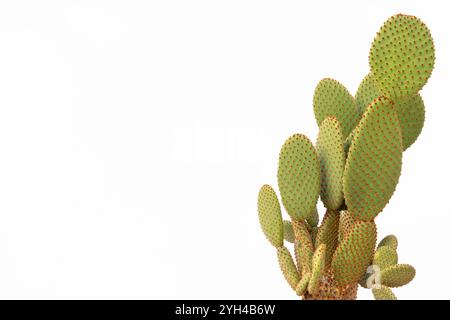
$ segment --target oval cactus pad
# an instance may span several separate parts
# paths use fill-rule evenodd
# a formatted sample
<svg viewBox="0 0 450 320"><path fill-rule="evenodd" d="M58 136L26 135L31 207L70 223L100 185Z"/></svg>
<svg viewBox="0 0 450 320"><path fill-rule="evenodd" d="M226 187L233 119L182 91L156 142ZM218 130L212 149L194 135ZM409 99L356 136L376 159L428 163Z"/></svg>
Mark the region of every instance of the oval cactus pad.
<svg viewBox="0 0 450 320"><path fill-rule="evenodd" d="M413 144L421 133L424 124L425 118L425 108L423 100L419 94L414 95L410 96L400 99L395 102L395 108L397 112L402 133L403 149L405 150Z"/></svg>
<svg viewBox="0 0 450 320"><path fill-rule="evenodd" d="M382 285L378 288L372 288L372 292L375 299L378 300L397 300L396 296L395 295L390 288Z"/></svg>
<svg viewBox="0 0 450 320"><path fill-rule="evenodd" d="M398 263L398 255L395 249L390 246L382 246L376 250L374 255L373 264L379 266L380 269L384 269L390 266L395 265Z"/></svg>
<svg viewBox="0 0 450 320"><path fill-rule="evenodd" d="M333 116L337 118L342 127L342 132L345 139L356 125L360 117L360 115L353 97L341 83L333 79L327 78L321 80L315 88L313 100L314 113L318 126L320 126L324 119L329 116Z"/></svg>
<svg viewBox="0 0 450 320"><path fill-rule="evenodd" d="M366 109L374 99L382 95L382 94L378 87L375 79L372 73L368 73L362 81L359 86L356 93L355 97L355 101L359 111L362 116Z"/></svg>
<svg viewBox="0 0 450 320"><path fill-rule="evenodd" d="M381 281L383 285L390 287L399 287L405 285L411 281L415 276L416 272L413 266L406 264L398 264L389 267L381 271Z"/></svg>
<svg viewBox="0 0 450 320"><path fill-rule="evenodd" d="M289 251L286 247L282 246L277 249L277 255L280 268L286 280L294 291L297 285L300 280L300 276L293 260L292 256Z"/></svg>
<svg viewBox="0 0 450 320"><path fill-rule="evenodd" d="M398 244L398 240L396 236L394 235L387 235L389 236L385 236L379 243L377 248L379 248L383 246L390 246L395 250L397 250Z"/></svg>
<svg viewBox="0 0 450 320"><path fill-rule="evenodd" d="M311 142L306 136L299 134L295 134L287 139L282 148L279 157L278 173L277 175L279 188L283 205L293 220L307 219L315 208L319 196L320 188L320 174L319 161L315 150Z"/></svg>
<svg viewBox="0 0 450 320"><path fill-rule="evenodd" d="M279 247L283 245L283 223L279 201L273 188L268 185L263 185L260 190L258 197L258 211L259 221L264 234L271 244L276 247Z"/></svg>
<svg viewBox="0 0 450 320"><path fill-rule="evenodd" d="M370 221L385 207L393 193L400 177L403 146L400 125L393 104L387 98L381 97L372 102L364 114L354 133L354 137L350 147L344 172L343 185L344 195L348 210L358 220Z"/></svg>
<svg viewBox="0 0 450 320"><path fill-rule="evenodd" d="M345 163L345 156L342 131L338 121L335 117L331 116L325 119L320 126L320 128L316 144L316 147L320 165L321 179L321 198L326 208L333 210L337 210L343 203L343 193L342 180Z"/></svg>
<svg viewBox="0 0 450 320"><path fill-rule="evenodd" d="M425 85L431 74L434 66L435 58L435 53L433 41L430 32L426 25L417 18L413 16L398 14L388 19L381 28L374 39L371 47L369 59L371 70L383 95L394 100L406 96L417 93Z"/></svg>

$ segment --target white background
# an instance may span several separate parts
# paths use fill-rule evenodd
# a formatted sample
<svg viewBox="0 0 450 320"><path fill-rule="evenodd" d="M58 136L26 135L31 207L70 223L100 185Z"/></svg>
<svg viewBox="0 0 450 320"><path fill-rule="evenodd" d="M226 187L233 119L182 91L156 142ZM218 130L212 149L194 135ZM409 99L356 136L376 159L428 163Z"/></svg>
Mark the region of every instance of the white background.
<svg viewBox="0 0 450 320"><path fill-rule="evenodd" d="M332 77L344 83L353 94L368 70L368 50L375 34L387 17L400 12L419 16L430 28L435 41L437 59L434 73L422 92L427 108L425 129L416 143L404 155L403 172L394 197L377 219L380 237L392 233L398 235L400 262L414 264L418 274L410 285L394 290L400 299L448 299L450 226L449 191L449 145L450 21L445 1L238 1L1 1L0 6L0 298L35 298L240 299L297 299L278 270L275 251L264 238L257 221L256 200L259 187L266 182L276 187L277 154L284 140L293 133L306 133L314 142L318 131L312 110L313 88L322 77ZM370 291L360 289L359 298L372 299Z"/></svg>

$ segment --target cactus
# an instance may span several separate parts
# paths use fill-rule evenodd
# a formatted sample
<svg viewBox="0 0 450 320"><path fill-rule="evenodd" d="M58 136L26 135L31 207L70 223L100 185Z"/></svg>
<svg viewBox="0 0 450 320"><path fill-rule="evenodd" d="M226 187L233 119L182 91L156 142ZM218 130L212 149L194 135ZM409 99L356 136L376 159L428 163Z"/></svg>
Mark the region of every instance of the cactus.
<svg viewBox="0 0 450 320"><path fill-rule="evenodd" d="M277 253L279 265L286 280L289 284L294 291L296 287L300 278L299 274L290 252L286 247L282 246L277 249Z"/></svg>
<svg viewBox="0 0 450 320"><path fill-rule="evenodd" d="M381 283L386 286L391 287L399 287L405 285L411 281L414 277L416 272L414 268L410 265L406 264L397 264L388 267L381 271Z"/></svg>
<svg viewBox="0 0 450 320"><path fill-rule="evenodd" d="M390 246L395 250L397 250L398 244L398 240L395 235L390 235L386 236L379 242L378 247L379 248L383 246Z"/></svg>
<svg viewBox="0 0 450 320"><path fill-rule="evenodd" d="M283 234L284 240L289 241L287 242L294 243L295 241L295 237L291 221L287 220L283 220Z"/></svg>
<svg viewBox="0 0 450 320"><path fill-rule="evenodd" d="M374 265L379 265L380 269L384 269L393 265L396 265L398 261L398 255L395 249L389 246L383 246L379 248L378 248L375 253L374 255L373 262Z"/></svg>
<svg viewBox="0 0 450 320"><path fill-rule="evenodd" d="M431 76L435 59L434 45L428 28L417 17L399 14L388 19L380 29L372 43L369 56L369 70L359 86L354 98L341 82L328 78L321 80L314 91L313 108L319 131L315 145L303 134L293 134L282 146L279 156L277 179L282 204L291 220L283 220L282 209L275 190L267 184L261 187L258 197L258 212L260 225L266 238L276 249L280 268L291 289L304 300L331 299L337 300L356 299L358 286L370 289L376 300L397 300L391 288L407 285L415 276L416 271L410 264L398 264L398 239L393 235L386 236L377 244L377 230L375 219L383 210L391 198L399 182L404 152L418 139L425 122L425 108L423 100L419 92ZM321 220L316 206L319 198L327 210ZM293 243L294 258L283 242Z"/></svg>
<svg viewBox="0 0 450 320"><path fill-rule="evenodd" d="M372 220L387 204L394 191L400 176L402 156L401 130L396 113L391 101L383 97L375 99L368 107L355 131L346 161L343 180L344 195L348 211L352 213L354 218L366 221Z"/></svg>
<svg viewBox="0 0 450 320"><path fill-rule="evenodd" d="M320 126L320 129L316 144L317 152L320 164L321 180L321 190L320 195L322 200L326 207L334 210L338 210L342 204L344 199L342 181L345 163L345 157L343 135L338 120L334 117L327 117Z"/></svg>
<svg viewBox="0 0 450 320"><path fill-rule="evenodd" d="M353 97L343 85L334 79L326 78L319 82L315 89L313 101L315 117L318 125L320 126L327 116L334 116L342 126L342 133L345 139L356 125L359 119L359 112Z"/></svg>
<svg viewBox="0 0 450 320"><path fill-rule="evenodd" d="M372 292L376 300L397 300L396 296L394 294L390 288L382 285L378 288L372 288Z"/></svg>
<svg viewBox="0 0 450 320"><path fill-rule="evenodd" d="M399 14L388 19L380 29L372 44L370 52L370 63L371 71L374 75L377 85L384 96L394 100L404 97L416 94L427 82L432 72L434 66L435 56L433 41L430 32L424 23L414 16Z"/></svg>
<svg viewBox="0 0 450 320"><path fill-rule="evenodd" d="M337 247L332 259L331 266L335 279L336 284L343 285L357 283L364 274L373 257L373 253L376 243L376 224L372 221L357 221L353 225L347 235L342 240Z"/></svg>
<svg viewBox="0 0 450 320"><path fill-rule="evenodd" d="M317 293L320 288L320 283L324 273L325 269L326 245L322 243L316 249L312 258L312 268L311 275L309 280L307 289L309 293L313 295L317 294Z"/></svg>
<svg viewBox="0 0 450 320"><path fill-rule="evenodd" d="M325 262L326 266L330 265L333 254L338 244L339 220L339 212L331 210L328 210L325 214L321 225L318 229L317 234L315 238L315 247L319 247L322 243L326 245L326 253Z"/></svg>
<svg viewBox="0 0 450 320"><path fill-rule="evenodd" d="M396 100L392 100L398 116L399 122L402 132L402 137L403 149L405 150L412 145L420 134L424 124L425 116L425 109L423 101L420 94L414 94ZM372 101L377 97L382 96L382 92L378 88L374 77L372 73L369 73L362 81L356 93L355 98L359 111L363 114ZM350 136L346 139L350 139L354 137ZM349 146L346 145L348 151Z"/></svg>
<svg viewBox="0 0 450 320"><path fill-rule="evenodd" d="M281 210L279 202L275 192L269 185L264 185L261 189L258 198L258 206L259 218L260 224L266 237L273 246L277 247L281 247L283 244L283 222L281 214Z"/></svg>

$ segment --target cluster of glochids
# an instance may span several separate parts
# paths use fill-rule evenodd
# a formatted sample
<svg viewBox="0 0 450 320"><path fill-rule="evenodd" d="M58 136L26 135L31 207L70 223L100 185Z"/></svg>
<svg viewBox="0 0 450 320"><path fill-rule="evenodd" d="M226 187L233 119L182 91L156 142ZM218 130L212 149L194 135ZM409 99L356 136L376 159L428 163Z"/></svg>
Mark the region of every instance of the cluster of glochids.
<svg viewBox="0 0 450 320"><path fill-rule="evenodd" d="M419 92L431 75L435 59L433 42L428 28L416 17L399 14L388 19L377 33L370 50L370 72L362 81L354 98L341 83L328 78L321 80L315 89L313 103L319 132L315 145L304 135L294 134L285 141L280 152L277 178L281 201L291 220L283 220L279 200L273 188L267 185L261 187L258 198L259 221L265 236L276 249L280 268L291 288L304 299L356 299L358 284L371 289L376 299L397 299L390 288L405 285L415 277L415 270L411 265L397 263L397 239L391 235L386 237L376 246L377 233L374 219L384 208L393 194L401 174L402 154L418 137L423 127L425 114L423 101ZM317 206L319 195L327 210L320 224ZM284 244L284 240L294 244L294 258Z"/></svg>

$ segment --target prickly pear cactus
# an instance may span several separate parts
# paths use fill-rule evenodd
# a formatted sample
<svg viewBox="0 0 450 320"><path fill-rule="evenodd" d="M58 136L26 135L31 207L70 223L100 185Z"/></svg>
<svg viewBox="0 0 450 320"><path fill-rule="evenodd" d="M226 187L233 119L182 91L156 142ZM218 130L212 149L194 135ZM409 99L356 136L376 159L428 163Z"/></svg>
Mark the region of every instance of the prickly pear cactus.
<svg viewBox="0 0 450 320"><path fill-rule="evenodd" d="M315 145L303 134L295 134L288 138L280 150L277 176L280 201L275 190L268 185L262 185L258 197L258 211L260 224L265 237L276 250L280 268L288 284L296 294L306 300L329 299L333 300L356 299L358 286L371 290L376 300L397 300L392 289L408 284L415 277L416 271L410 264L398 264L398 239L393 235L386 236L377 244L377 230L375 219L387 205L399 182L404 151L417 141L425 122L425 104L419 92L431 76L435 59L434 47L430 32L423 22L413 16L398 14L388 19L380 29L372 43L369 56L369 70L359 86L354 98L341 82L328 78L321 80L314 91L313 108L319 132ZM321 221L317 206L319 197L326 209ZM282 205L290 218L282 220ZM292 244L294 256L290 252L284 241Z"/></svg>

